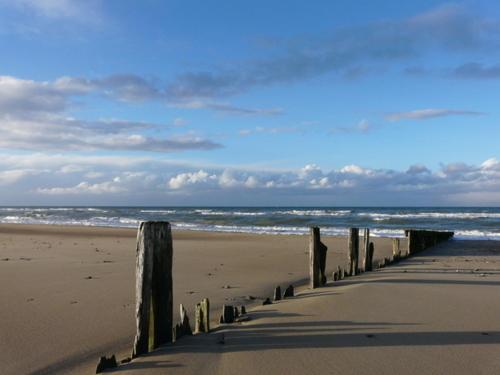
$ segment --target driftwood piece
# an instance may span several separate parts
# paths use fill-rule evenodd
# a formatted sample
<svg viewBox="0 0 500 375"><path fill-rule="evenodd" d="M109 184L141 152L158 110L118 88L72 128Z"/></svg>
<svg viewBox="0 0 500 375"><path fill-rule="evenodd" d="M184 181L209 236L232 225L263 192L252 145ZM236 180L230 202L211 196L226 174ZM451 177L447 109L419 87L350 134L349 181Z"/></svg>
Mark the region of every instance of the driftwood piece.
<svg viewBox="0 0 500 375"><path fill-rule="evenodd" d="M275 288L274 295L274 301L278 301L281 300L281 288L282 287L278 286Z"/></svg>
<svg viewBox="0 0 500 375"><path fill-rule="evenodd" d="M326 274L325 272L326 264L327 246L322 243L320 239L320 231L319 227L311 227L310 230L309 251L310 257L310 288L316 288L322 286L326 284Z"/></svg>
<svg viewBox="0 0 500 375"><path fill-rule="evenodd" d="M113 355L109 358L108 358L104 356L101 357L99 362L96 368L96 374L101 373L108 369L114 368L118 367L115 355Z"/></svg>
<svg viewBox="0 0 500 375"><path fill-rule="evenodd" d="M349 270L348 271L350 276L354 276L358 273L359 263L359 228L349 228L348 247L348 262L349 260L348 266Z"/></svg>
<svg viewBox="0 0 500 375"><path fill-rule="evenodd" d="M172 341L173 307L172 276L172 258L173 252L171 230L169 222L142 222L139 227L137 238L136 271L136 333L133 350L132 357L136 357L149 351L161 345Z"/></svg>
<svg viewBox="0 0 500 375"><path fill-rule="evenodd" d="M210 322L209 309L210 305L209 300L206 298L196 305L196 314L195 333L208 333L210 330Z"/></svg>
<svg viewBox="0 0 500 375"><path fill-rule="evenodd" d="M286 298L294 297L294 289L293 285L289 285L285 290L283 294L283 298L285 299Z"/></svg>

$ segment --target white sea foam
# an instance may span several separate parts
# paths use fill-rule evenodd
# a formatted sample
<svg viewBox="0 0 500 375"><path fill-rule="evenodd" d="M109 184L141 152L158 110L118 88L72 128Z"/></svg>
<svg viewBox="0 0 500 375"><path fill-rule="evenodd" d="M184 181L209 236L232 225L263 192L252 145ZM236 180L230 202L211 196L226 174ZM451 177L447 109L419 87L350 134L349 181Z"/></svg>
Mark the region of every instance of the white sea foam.
<svg viewBox="0 0 500 375"><path fill-rule="evenodd" d="M296 209L294 210L276 211L277 214L285 215L304 216L345 216L351 213L351 211L349 210L300 210Z"/></svg>
<svg viewBox="0 0 500 375"><path fill-rule="evenodd" d="M374 221L379 221L395 219L423 219L427 218L444 219L500 219L500 213L480 212L458 212L454 213L436 212L405 213L393 213L395 214L378 213L362 212L357 214L360 216L371 217Z"/></svg>
<svg viewBox="0 0 500 375"><path fill-rule="evenodd" d="M174 210L140 210L141 213L152 213L169 214L174 214L178 211Z"/></svg>

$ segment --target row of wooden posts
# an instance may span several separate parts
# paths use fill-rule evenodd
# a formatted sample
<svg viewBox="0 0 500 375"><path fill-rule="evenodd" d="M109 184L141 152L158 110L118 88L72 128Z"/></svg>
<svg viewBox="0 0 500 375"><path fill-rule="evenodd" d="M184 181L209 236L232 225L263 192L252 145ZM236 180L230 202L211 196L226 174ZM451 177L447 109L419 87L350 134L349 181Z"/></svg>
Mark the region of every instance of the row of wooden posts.
<svg viewBox="0 0 500 375"><path fill-rule="evenodd" d="M140 223L137 236L136 271L136 334L132 354L132 358L145 354L161 345L173 342L182 335L191 335L192 331L186 309L180 304L180 322L173 326L173 295L172 272L173 249L171 227L169 222L149 221ZM363 256L362 261L359 260L359 228L350 228L348 240L348 269L339 268L331 275L334 281L366 271L371 271L373 267L374 244L370 240L370 229L364 229ZM416 230L407 230L405 233L408 239L407 252L401 253L399 239L393 239L393 258L384 258L384 262L377 266L381 267L453 237L453 232L443 232ZM319 227L311 227L310 232L309 250L310 256L310 288L316 288L327 283L326 266L327 246L321 242ZM194 333L210 332L210 301L205 298L195 306L195 326ZM224 305L220 323L231 323L246 313L244 306L238 307ZM294 296L294 288L290 284L283 294L283 298ZM115 360L102 357L97 369L105 368L107 362ZM281 288L276 287L274 300L282 299ZM262 304L273 303L268 297Z"/></svg>
<svg viewBox="0 0 500 375"><path fill-rule="evenodd" d="M412 230L405 230L405 235L408 239L406 252L403 252L400 247L400 238L392 238L392 257L384 257L383 261L377 264L377 268L380 268L408 257L453 237L454 232L446 231ZM370 232L369 228L364 228L362 255L363 256L361 264L359 258L359 228L350 228L348 238L348 263L347 270L339 266L332 276L333 281L337 281L346 277L373 270L374 243L370 241ZM310 227L309 251L310 259L310 288L316 288L325 285L327 281L326 270L326 266L327 246L321 242L320 231L320 227Z"/></svg>

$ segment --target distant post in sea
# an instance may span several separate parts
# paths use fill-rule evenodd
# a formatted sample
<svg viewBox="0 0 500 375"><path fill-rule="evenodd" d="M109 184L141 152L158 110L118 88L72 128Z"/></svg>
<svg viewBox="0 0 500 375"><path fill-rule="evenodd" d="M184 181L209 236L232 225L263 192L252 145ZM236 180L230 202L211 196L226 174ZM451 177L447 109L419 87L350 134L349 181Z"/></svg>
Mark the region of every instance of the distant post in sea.
<svg viewBox="0 0 500 375"><path fill-rule="evenodd" d="M348 252L349 270L351 276L355 276L358 272L359 264L359 228L349 228L348 248Z"/></svg>
<svg viewBox="0 0 500 375"><path fill-rule="evenodd" d="M311 227L310 230L309 248L310 262L310 288L316 288L322 286L326 283L326 274L325 272L326 264L327 246L322 243L320 239L320 231L319 227Z"/></svg>
<svg viewBox="0 0 500 375"><path fill-rule="evenodd" d="M137 236L136 265L136 333L132 356L136 357L147 353L163 344L172 342L173 308L172 270L173 247L172 242L171 227L168 222L147 221L140 224Z"/></svg>

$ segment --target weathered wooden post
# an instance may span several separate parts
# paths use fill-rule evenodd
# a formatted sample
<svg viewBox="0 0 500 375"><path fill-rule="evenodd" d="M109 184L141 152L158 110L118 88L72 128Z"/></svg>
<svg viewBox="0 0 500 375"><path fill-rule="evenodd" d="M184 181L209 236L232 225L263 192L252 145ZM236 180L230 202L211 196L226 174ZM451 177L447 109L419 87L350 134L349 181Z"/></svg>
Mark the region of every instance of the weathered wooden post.
<svg viewBox="0 0 500 375"><path fill-rule="evenodd" d="M210 320L209 309L210 305L209 300L206 298L196 305L195 318L196 318L195 327L195 333L203 333L201 332L208 333L210 330Z"/></svg>
<svg viewBox="0 0 500 375"><path fill-rule="evenodd" d="M393 238L392 241L393 256L393 260L396 261L400 260L401 257L400 242L399 238Z"/></svg>
<svg viewBox="0 0 500 375"><path fill-rule="evenodd" d="M363 271L367 271L367 267L369 256L369 250L370 236L370 232L369 228L365 228L364 230L363 245L363 256L364 254L363 263Z"/></svg>
<svg viewBox="0 0 500 375"><path fill-rule="evenodd" d="M349 228L348 249L348 258L349 262L348 266L350 275L353 276L357 274L359 265L358 266L359 258L359 228Z"/></svg>
<svg viewBox="0 0 500 375"><path fill-rule="evenodd" d="M325 284L326 282L326 276L325 272L326 264L326 258L327 248L320 240L320 231L319 227L311 227L310 230L309 253L310 255L310 288L316 288Z"/></svg>
<svg viewBox="0 0 500 375"><path fill-rule="evenodd" d="M169 222L158 222L150 221L141 223L138 230L137 239L136 268L136 333L132 356L137 357L161 345L172 341L173 300L172 283L172 261L173 251L171 229Z"/></svg>
<svg viewBox="0 0 500 375"><path fill-rule="evenodd" d="M293 285L289 285L285 290L284 294L283 295L284 300L285 298L294 297L294 289Z"/></svg>
<svg viewBox="0 0 500 375"><path fill-rule="evenodd" d="M282 287L278 286L275 288L274 295L274 301L278 301L281 300L281 288Z"/></svg>
<svg viewBox="0 0 500 375"><path fill-rule="evenodd" d="M371 242L369 243L368 252L368 257L365 270L368 271L372 271L373 269L373 260L374 250L374 246L373 242Z"/></svg>

